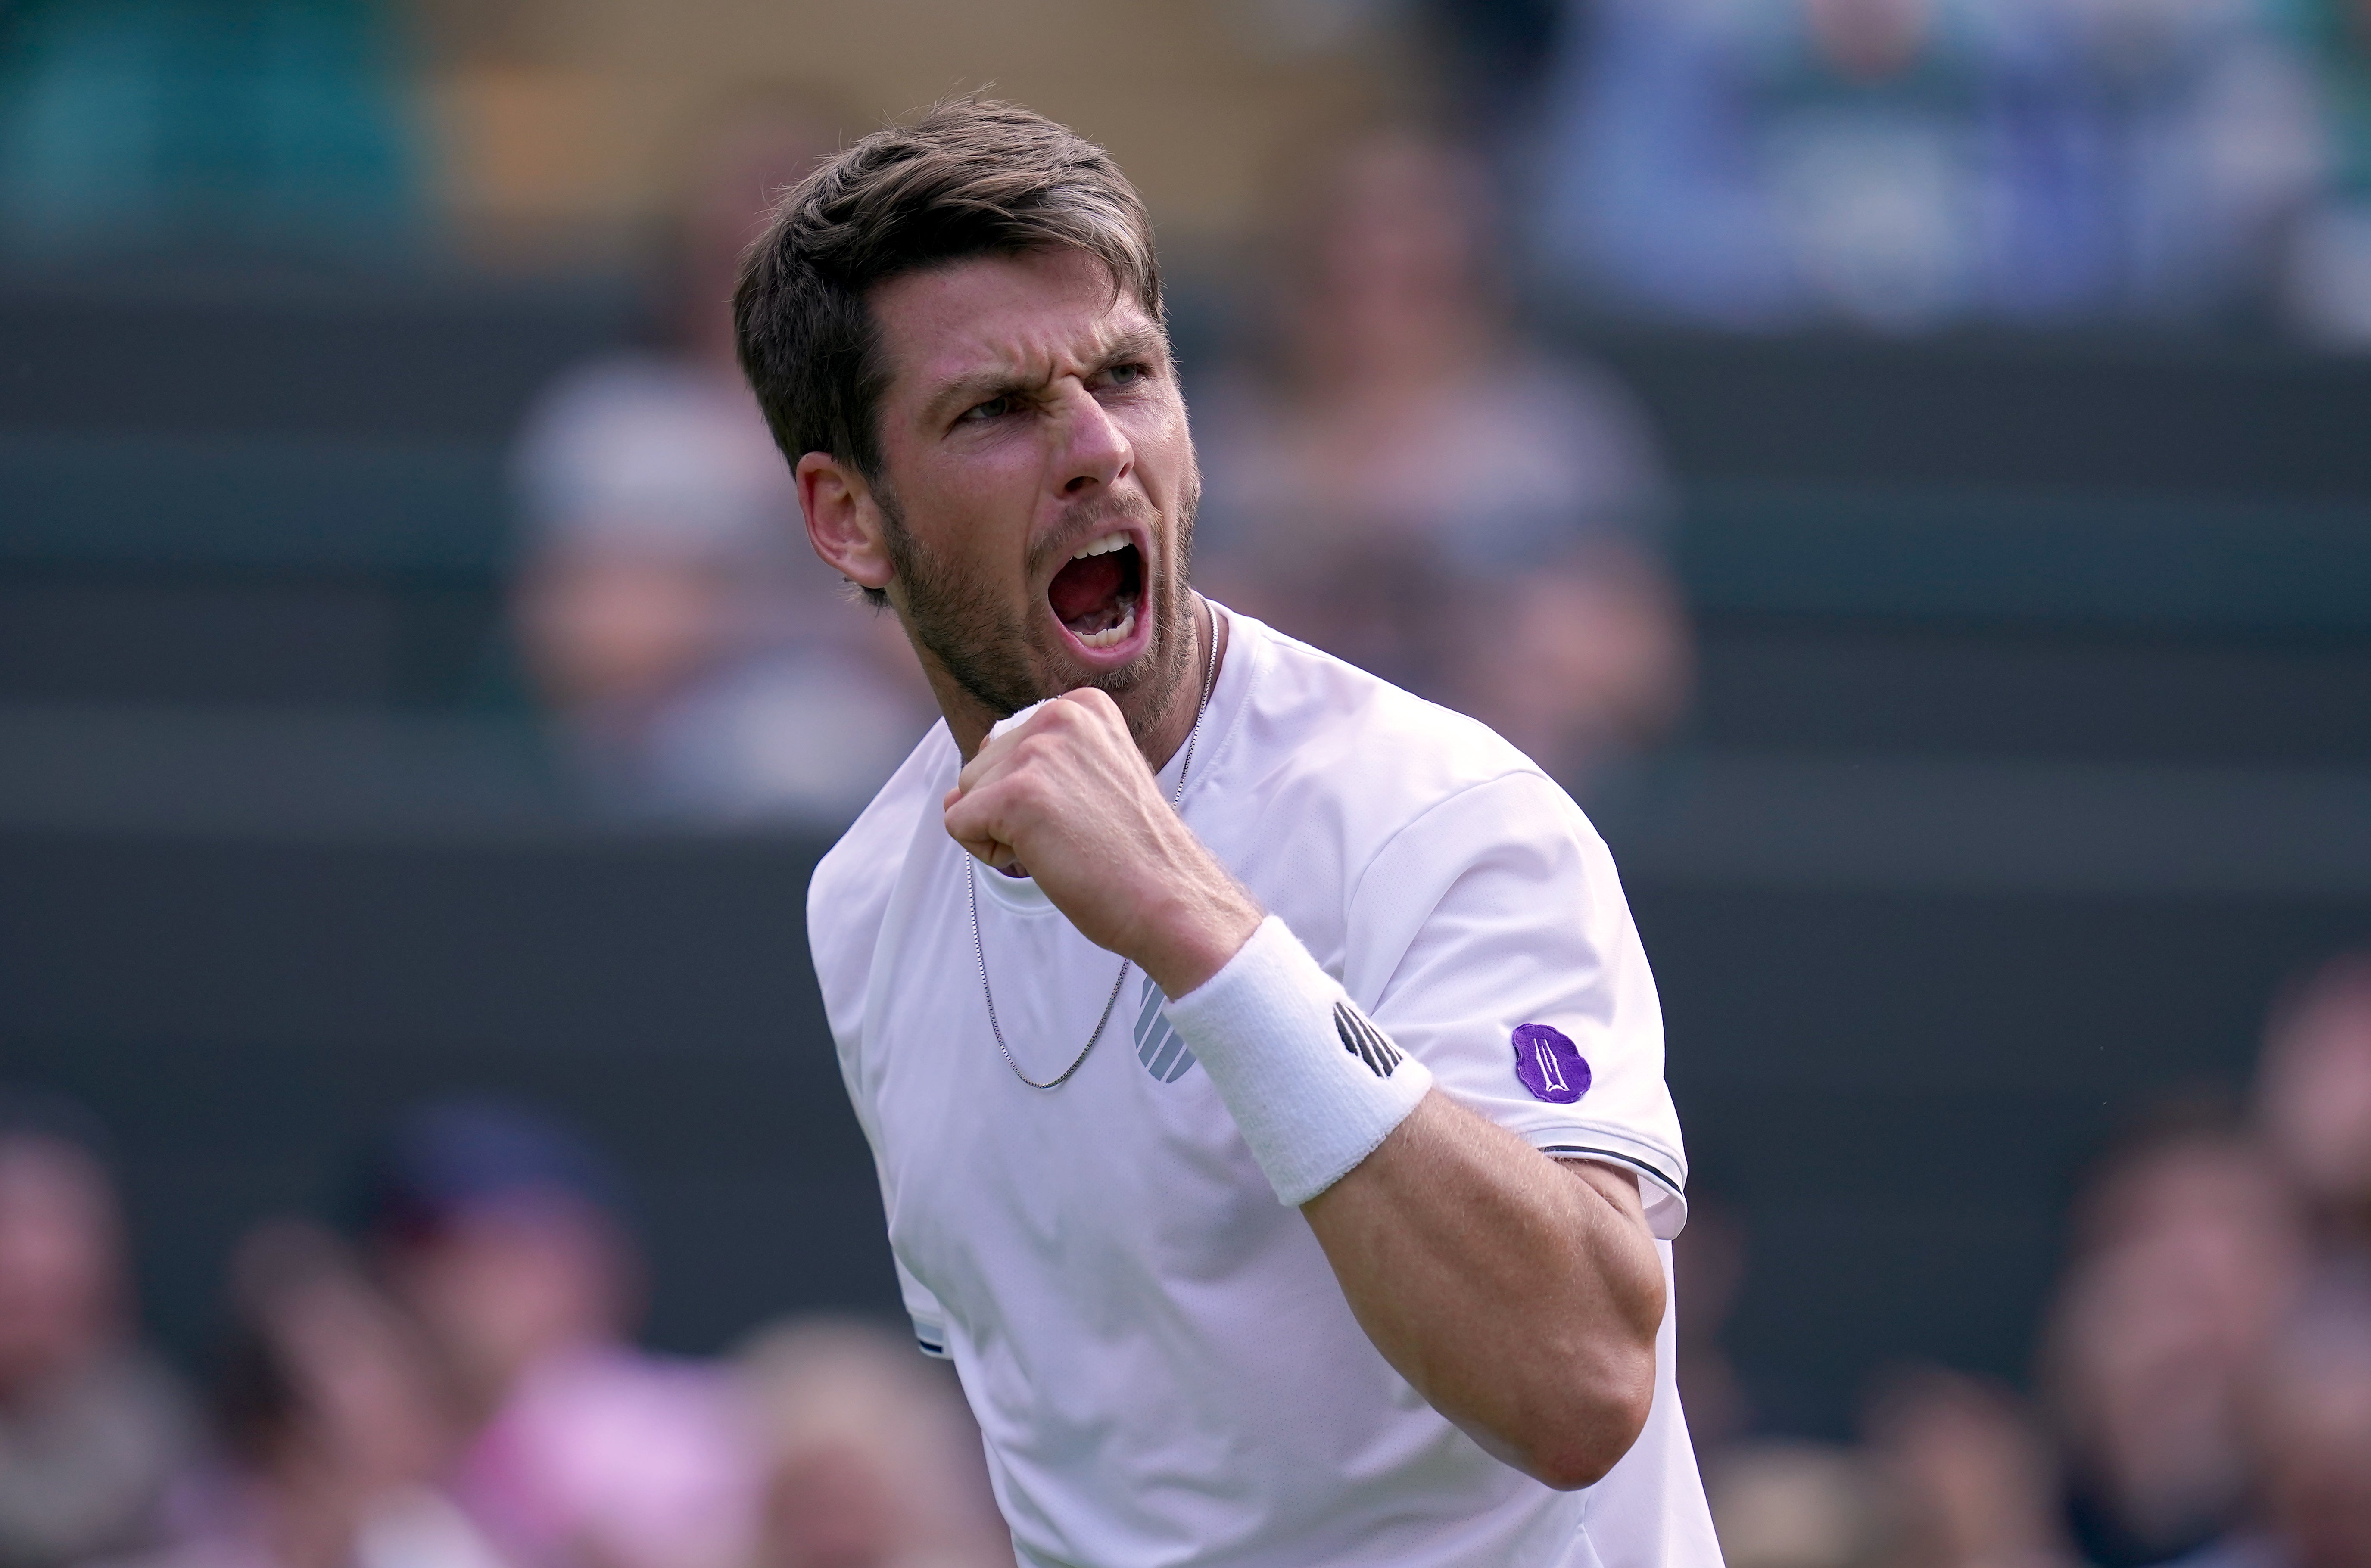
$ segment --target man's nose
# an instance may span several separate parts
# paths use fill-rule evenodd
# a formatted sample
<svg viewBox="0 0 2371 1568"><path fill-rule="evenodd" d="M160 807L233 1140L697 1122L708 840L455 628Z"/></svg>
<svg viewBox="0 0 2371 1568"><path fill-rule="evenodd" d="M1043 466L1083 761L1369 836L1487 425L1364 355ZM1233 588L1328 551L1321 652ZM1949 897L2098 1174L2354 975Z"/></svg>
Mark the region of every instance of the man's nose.
<svg viewBox="0 0 2371 1568"><path fill-rule="evenodd" d="M1060 444L1058 458L1058 488L1066 500L1083 497L1097 488L1116 485L1132 470L1133 444L1110 413L1087 389L1073 383L1060 400L1058 416Z"/></svg>

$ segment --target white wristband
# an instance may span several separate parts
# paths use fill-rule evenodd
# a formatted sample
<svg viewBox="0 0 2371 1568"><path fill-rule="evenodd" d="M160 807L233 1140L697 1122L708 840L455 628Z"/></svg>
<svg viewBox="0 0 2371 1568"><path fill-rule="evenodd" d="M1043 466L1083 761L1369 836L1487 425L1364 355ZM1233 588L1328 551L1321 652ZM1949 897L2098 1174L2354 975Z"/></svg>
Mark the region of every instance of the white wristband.
<svg viewBox="0 0 2371 1568"><path fill-rule="evenodd" d="M992 741L1027 722L1036 712L1057 698L1047 698L1034 702L1017 710L992 725L984 740Z"/></svg>
<svg viewBox="0 0 2371 1568"><path fill-rule="evenodd" d="M1282 920L1271 914L1222 970L1186 997L1170 1000L1164 1009L1171 1024L1201 1062L1282 1204L1294 1207L1317 1196L1365 1159L1421 1100L1433 1079L1422 1062L1405 1055L1351 1002L1341 986L1321 968Z"/></svg>

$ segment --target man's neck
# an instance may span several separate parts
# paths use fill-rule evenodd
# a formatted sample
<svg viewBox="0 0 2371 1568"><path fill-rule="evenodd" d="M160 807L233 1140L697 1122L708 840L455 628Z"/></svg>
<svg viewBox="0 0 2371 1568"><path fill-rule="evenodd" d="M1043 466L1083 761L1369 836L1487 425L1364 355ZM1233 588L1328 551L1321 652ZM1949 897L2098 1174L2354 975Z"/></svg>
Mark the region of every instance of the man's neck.
<svg viewBox="0 0 2371 1568"><path fill-rule="evenodd" d="M1228 641L1227 628L1219 621L1214 607L1199 594L1192 594L1187 618L1191 640L1189 654L1175 692L1158 728L1139 743L1149 765L1157 775L1186 744L1200 717L1224 658Z"/></svg>

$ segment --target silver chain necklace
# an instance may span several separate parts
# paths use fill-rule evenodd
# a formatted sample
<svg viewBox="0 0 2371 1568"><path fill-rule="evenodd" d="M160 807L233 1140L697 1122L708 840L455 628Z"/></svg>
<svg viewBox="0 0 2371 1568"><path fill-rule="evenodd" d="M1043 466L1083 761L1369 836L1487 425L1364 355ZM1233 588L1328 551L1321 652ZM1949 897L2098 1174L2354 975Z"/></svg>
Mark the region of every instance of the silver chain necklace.
<svg viewBox="0 0 2371 1568"><path fill-rule="evenodd" d="M1055 1078L1042 1082L1029 1078L1017 1063L1001 1032L986 964L977 906L978 862L967 856L967 892L975 952L992 1034L1006 1065L1024 1086L1045 1091L1059 1087L1080 1070L1105 1030L1131 964L1124 958L1095 1027L1077 1057ZM1215 609L1209 613L1209 648L1206 671L1194 723L1189 732L1172 802L1173 812L1181 806L1203 718L1215 684L1218 640Z"/></svg>

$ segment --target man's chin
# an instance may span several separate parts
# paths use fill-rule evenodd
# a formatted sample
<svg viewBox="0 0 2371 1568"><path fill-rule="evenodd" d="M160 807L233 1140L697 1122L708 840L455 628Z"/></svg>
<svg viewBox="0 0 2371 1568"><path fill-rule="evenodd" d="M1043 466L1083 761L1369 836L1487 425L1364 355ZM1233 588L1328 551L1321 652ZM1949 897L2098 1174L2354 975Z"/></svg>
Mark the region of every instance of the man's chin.
<svg viewBox="0 0 2371 1568"><path fill-rule="evenodd" d="M995 624L996 619L934 583L927 609L939 612L942 605L973 609L973 615L908 615L908 630L954 683L992 715L1005 717L1036 701L1091 686L1115 699L1139 742L1151 735L1173 712L1179 689L1199 686L1184 668L1194 641L1190 609L1174 609L1151 628L1140 651L1119 664L1093 659L1049 615L1032 625Z"/></svg>
<svg viewBox="0 0 2371 1568"><path fill-rule="evenodd" d="M1170 716L1179 702L1193 706L1200 695L1199 672L1187 669L1194 642L1189 617L1179 616L1169 625L1158 628L1141 653L1122 666L1095 673L1077 684L1093 686L1110 695L1123 710L1132 733L1141 742L1154 732Z"/></svg>
<svg viewBox="0 0 2371 1568"><path fill-rule="evenodd" d="M1047 651L1040 659L1041 695L1047 698L1086 688L1101 690L1128 709L1136 695L1145 687L1157 672L1156 650L1151 649L1121 667L1094 668L1070 656L1067 650Z"/></svg>

